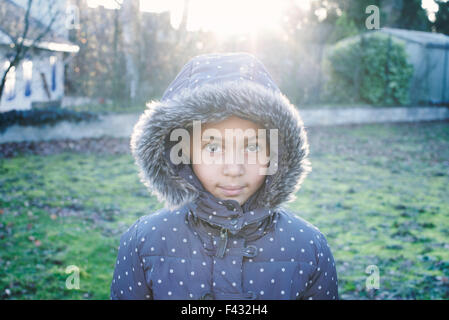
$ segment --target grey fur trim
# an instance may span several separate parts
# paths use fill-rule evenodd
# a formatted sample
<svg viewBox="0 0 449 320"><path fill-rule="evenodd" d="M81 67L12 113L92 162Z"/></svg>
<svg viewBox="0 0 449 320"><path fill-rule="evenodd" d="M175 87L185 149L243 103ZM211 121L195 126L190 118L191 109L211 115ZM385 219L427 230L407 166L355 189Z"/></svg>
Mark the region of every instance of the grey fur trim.
<svg viewBox="0 0 449 320"><path fill-rule="evenodd" d="M161 202L165 202L165 208L172 209L179 207L195 199L198 195L198 191L184 179L176 174L164 158L164 143L166 135L176 128L185 128L191 125L193 120L200 120L204 123L223 120L231 115L235 115L268 125L267 128L278 128L280 146L284 152L279 160L278 170L274 175L270 190L266 190L258 199L262 199L258 205L271 208L278 208L282 203L292 201L296 198L295 194L300 188L303 181L312 168L308 159L309 149L306 132L301 118L297 110L282 93L270 90L257 83L243 80L209 84L193 89L183 88L174 98L164 101L152 101L147 104L147 109L140 117L134 128L131 138L130 145L132 153L139 168L139 176L141 180L157 198Z"/></svg>

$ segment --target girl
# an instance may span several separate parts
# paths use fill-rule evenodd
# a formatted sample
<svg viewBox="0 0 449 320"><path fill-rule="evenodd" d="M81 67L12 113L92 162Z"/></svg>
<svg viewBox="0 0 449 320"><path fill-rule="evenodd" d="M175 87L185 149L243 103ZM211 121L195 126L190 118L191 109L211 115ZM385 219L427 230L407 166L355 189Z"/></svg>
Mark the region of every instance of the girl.
<svg viewBox="0 0 449 320"><path fill-rule="evenodd" d="M188 62L167 89L160 101L152 101L135 126L131 139L132 153L140 170L141 180L159 200L165 202L165 207L155 213L140 217L121 237L111 288L111 299L338 299L337 277L334 259L325 237L315 226L285 209L282 204L295 199L295 195L306 176L311 170L306 132L298 111L280 91L260 61L251 54L241 52L198 55ZM226 130L246 133L242 142L242 135L227 135ZM191 137L178 143L179 137L185 137L185 131ZM202 138L196 144L195 132L200 133ZM234 155L241 155L243 160L238 163ZM264 137L261 133L264 129L271 132ZM194 123L201 125L199 132ZM234 138L239 140L234 148ZM249 158L257 158L251 164ZM210 161L203 161L208 156Z"/></svg>

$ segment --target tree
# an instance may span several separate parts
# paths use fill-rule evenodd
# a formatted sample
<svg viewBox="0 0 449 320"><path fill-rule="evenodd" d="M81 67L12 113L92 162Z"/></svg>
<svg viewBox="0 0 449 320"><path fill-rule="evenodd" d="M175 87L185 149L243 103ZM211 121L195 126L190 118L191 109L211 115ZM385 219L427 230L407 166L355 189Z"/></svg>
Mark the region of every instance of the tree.
<svg viewBox="0 0 449 320"><path fill-rule="evenodd" d="M122 37L123 29L120 14L120 9L107 9L101 6L97 8L90 8L87 4L85 0L77 0L75 3L79 11L79 28L72 30L70 40L79 46L80 50L69 62L68 65L66 81L69 85L68 92L73 95L100 99L100 101L108 101L110 99L114 102L128 101L129 93L129 88L126 76L127 72Z"/></svg>
<svg viewBox="0 0 449 320"><path fill-rule="evenodd" d="M7 35L11 42L6 57L8 63L5 71L1 74L0 87L0 99L1 99L5 86L8 73L20 63L30 49L38 47L39 43L52 34L52 27L55 21L59 18L62 13L55 4L55 0L49 1L45 1L47 5L46 7L39 3L41 11L46 9L45 15L49 17L47 25L31 16L33 4L40 1L27 0L26 9L9 0L4 0L0 6L0 29Z"/></svg>
<svg viewBox="0 0 449 320"><path fill-rule="evenodd" d="M442 1L437 0L436 3L437 3L439 8L435 15L436 19L434 23L433 24L435 28L435 31L449 35L449 1L444 2Z"/></svg>
<svg viewBox="0 0 449 320"><path fill-rule="evenodd" d="M431 24L428 18L426 11L422 7L422 0L409 0L405 1L403 0L387 1L383 0L382 5L384 6L389 3L397 3L396 11L398 12L396 19L391 19L391 21L387 21L386 26L412 30L427 31L431 31Z"/></svg>

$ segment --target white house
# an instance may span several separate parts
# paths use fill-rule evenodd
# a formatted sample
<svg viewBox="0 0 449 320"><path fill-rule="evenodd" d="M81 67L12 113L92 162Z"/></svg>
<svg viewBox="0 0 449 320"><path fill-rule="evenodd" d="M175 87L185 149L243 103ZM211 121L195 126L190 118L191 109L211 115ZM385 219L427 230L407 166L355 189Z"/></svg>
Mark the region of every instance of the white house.
<svg viewBox="0 0 449 320"><path fill-rule="evenodd" d="M64 33L52 31L33 48L28 51L24 59L20 61L19 65L12 68L8 74L3 94L0 101L0 112L12 110L25 110L45 104L59 104L64 95L64 67L69 57L79 51L79 47L68 41ZM1 0L0 8L3 12L3 17L0 21L0 76L2 76L9 65L9 59L14 52L11 34L18 31L15 28L17 21L25 16L25 9L19 1L15 2L11 0ZM46 24L38 19L39 12L30 18L30 38L26 37L24 44L29 46L36 35L45 30ZM59 6L66 1L57 1ZM54 26L61 27L61 21ZM61 15L61 19L65 19L65 15Z"/></svg>

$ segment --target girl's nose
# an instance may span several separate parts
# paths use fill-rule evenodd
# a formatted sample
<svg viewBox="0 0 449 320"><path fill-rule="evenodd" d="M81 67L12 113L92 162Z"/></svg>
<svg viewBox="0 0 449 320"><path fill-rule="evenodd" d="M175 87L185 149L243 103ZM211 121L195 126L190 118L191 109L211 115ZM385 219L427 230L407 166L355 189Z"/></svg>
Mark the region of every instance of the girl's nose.
<svg viewBox="0 0 449 320"><path fill-rule="evenodd" d="M223 166L223 173L224 175L233 176L239 176L244 174L244 166L243 164L233 163L225 163Z"/></svg>
<svg viewBox="0 0 449 320"><path fill-rule="evenodd" d="M233 151L231 148L230 152L226 152L225 154L223 168L223 174L225 175L236 176L243 175L244 173L244 154L234 149Z"/></svg>

